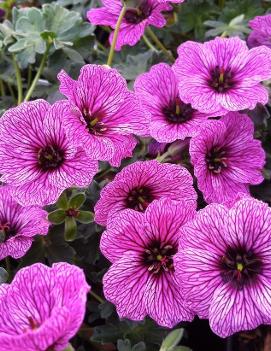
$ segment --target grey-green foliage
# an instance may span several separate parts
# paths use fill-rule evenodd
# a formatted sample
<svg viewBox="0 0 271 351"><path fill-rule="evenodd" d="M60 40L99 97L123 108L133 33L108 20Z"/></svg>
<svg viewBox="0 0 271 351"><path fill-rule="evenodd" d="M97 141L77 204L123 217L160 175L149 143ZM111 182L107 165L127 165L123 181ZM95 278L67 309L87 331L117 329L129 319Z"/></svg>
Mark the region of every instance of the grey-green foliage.
<svg viewBox="0 0 271 351"><path fill-rule="evenodd" d="M0 44L2 40L2 45L7 47L10 53L14 53L21 67L24 68L31 64L35 63L37 54L44 54L49 41L52 45L50 51L51 54L56 50L70 48L78 39L89 36L93 33L94 27L89 23L84 22L82 18L78 12L68 10L56 3L49 4L44 4L41 9L35 8L13 8L12 17L12 23L6 20L0 26L0 32L3 38L0 37Z"/></svg>
<svg viewBox="0 0 271 351"><path fill-rule="evenodd" d="M128 339L123 340L119 339L117 342L117 347L118 351L146 351L146 346L144 342L140 342L132 346L130 340Z"/></svg>
<svg viewBox="0 0 271 351"><path fill-rule="evenodd" d="M0 284L4 283L6 282L8 278L8 274L6 270L2 267L0 267Z"/></svg>
<svg viewBox="0 0 271 351"><path fill-rule="evenodd" d="M165 339L163 341L161 346L160 351L174 351L176 346L178 345L182 338L184 333L184 329L180 328L181 329L176 329L169 333Z"/></svg>
<svg viewBox="0 0 271 351"><path fill-rule="evenodd" d="M225 23L221 21L219 21L209 20L204 22L205 25L212 28L212 29L208 30L205 34L206 37L214 37L219 36L222 34L229 36L238 36L243 39L245 39L245 35L247 35L250 31L250 30L247 26L247 20L245 20L245 15L241 14L232 19L229 23Z"/></svg>

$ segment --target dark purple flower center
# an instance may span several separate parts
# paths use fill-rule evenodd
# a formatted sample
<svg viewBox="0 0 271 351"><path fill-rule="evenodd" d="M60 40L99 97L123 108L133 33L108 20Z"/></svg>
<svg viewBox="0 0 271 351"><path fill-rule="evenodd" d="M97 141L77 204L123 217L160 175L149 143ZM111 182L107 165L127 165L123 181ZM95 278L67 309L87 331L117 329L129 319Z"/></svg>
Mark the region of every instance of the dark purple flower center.
<svg viewBox="0 0 271 351"><path fill-rule="evenodd" d="M64 151L59 148L58 146L54 145L48 145L38 151L38 163L40 168L44 171L52 171L60 167L64 161Z"/></svg>
<svg viewBox="0 0 271 351"><path fill-rule="evenodd" d="M181 124L186 122L192 119L195 111L191 106L190 104L186 104L184 103L177 97L175 101L169 106L163 108L163 113L167 121L173 124Z"/></svg>
<svg viewBox="0 0 271 351"><path fill-rule="evenodd" d="M143 187L137 187L131 190L128 195L126 199L126 207L132 209L139 211L144 212L150 203L154 200L154 196L152 194L151 189L145 186L141 186Z"/></svg>
<svg viewBox="0 0 271 351"><path fill-rule="evenodd" d="M206 158L206 160L208 168L211 171L215 174L220 174L223 169L227 168L227 163L226 150L220 147L214 147L207 153Z"/></svg>
<svg viewBox="0 0 271 351"><path fill-rule="evenodd" d="M243 247L229 247L226 251L225 255L221 259L219 263L220 272L222 279L225 283L229 283L233 285L236 289L240 290L247 284L253 282L262 271L262 261L260 257L255 253L251 250L247 250Z"/></svg>
<svg viewBox="0 0 271 351"><path fill-rule="evenodd" d="M210 75L210 77L208 81L209 86L213 88L215 90L220 93L224 93L231 89L235 86L235 82L233 73L230 68L224 69L223 67L221 68L217 65L215 68L211 70Z"/></svg>
<svg viewBox="0 0 271 351"><path fill-rule="evenodd" d="M0 243L2 243L9 239L10 238L16 235L19 229L19 227L20 226L11 224L8 220L1 220L0 225Z"/></svg>
<svg viewBox="0 0 271 351"><path fill-rule="evenodd" d="M148 1L141 1L141 4L134 8L128 8L126 12L124 17L127 23L134 24L139 24L150 16L152 9L152 8L148 3Z"/></svg>
<svg viewBox="0 0 271 351"><path fill-rule="evenodd" d="M90 114L88 109L87 108L83 108L82 110L82 114L87 126L88 130L91 134L98 135L100 135L104 133L107 129L104 123L101 121L102 117L103 114L101 112L92 114Z"/></svg>
<svg viewBox="0 0 271 351"><path fill-rule="evenodd" d="M174 245L168 244L163 244L159 242L154 242L149 245L149 247L145 249L143 256L143 262L147 267L149 272L156 274L160 274L164 272L174 271L173 256L178 252Z"/></svg>

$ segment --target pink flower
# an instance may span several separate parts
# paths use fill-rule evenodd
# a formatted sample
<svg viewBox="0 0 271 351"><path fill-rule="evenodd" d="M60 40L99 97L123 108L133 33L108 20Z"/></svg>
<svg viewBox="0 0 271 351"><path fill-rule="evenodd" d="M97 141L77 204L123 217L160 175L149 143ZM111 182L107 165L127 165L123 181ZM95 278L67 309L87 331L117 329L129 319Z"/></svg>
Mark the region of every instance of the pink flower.
<svg viewBox="0 0 271 351"><path fill-rule="evenodd" d="M36 206L21 207L11 196L10 188L6 186L1 186L0 189L0 260L8 256L10 256L16 259L22 257L27 251L30 248L33 241L33 237L38 234L41 235L46 235L48 230L49 224L47 220L47 212Z"/></svg>
<svg viewBox="0 0 271 351"><path fill-rule="evenodd" d="M69 102L62 102L66 107L66 112L64 117L66 125L66 131L70 139L78 146L82 146L88 155L92 158L100 160L108 161L114 166L119 166L123 158L132 156L132 152L136 144L136 139L131 135L134 133L140 135L148 134L147 123L135 94L129 91L125 79L114 69L109 68L105 66L93 65L85 65L81 70L78 80L76 81L69 77L65 71L61 71L58 76L60 83L60 92L68 98Z"/></svg>
<svg viewBox="0 0 271 351"><path fill-rule="evenodd" d="M173 67L179 82L179 92L181 100L186 103L190 103L194 109L206 113L218 116L226 114L229 111L237 111L245 109L254 109L257 103L266 104L268 101L268 92L266 88L259 83L264 80L271 79L271 49L264 46L249 50L246 45L246 43L237 37L229 38L222 38L218 37L203 44L190 41L181 44L178 50L179 57Z"/></svg>
<svg viewBox="0 0 271 351"><path fill-rule="evenodd" d="M183 200L196 206L197 195L193 187L193 179L189 172L183 167L172 164L160 163L155 160L150 161L138 161L126 167L116 175L114 180L107 185L101 192L100 198L95 207L95 221L102 225L106 225L110 219L114 218L117 213L125 209L132 209L136 211L143 212L153 200L167 197L173 200Z"/></svg>
<svg viewBox="0 0 271 351"><path fill-rule="evenodd" d="M269 15L261 16L256 16L253 20L249 21L249 25L252 29L252 31L249 36L248 39L248 43L249 47L257 47L261 45L265 45L271 48L271 14L267 14Z"/></svg>
<svg viewBox="0 0 271 351"><path fill-rule="evenodd" d="M260 141L253 139L254 126L252 122L247 115L236 113L229 113L218 120L212 120L205 122L200 132L196 137L191 139L190 148L191 161L194 166L194 173L198 180L198 187L202 191L207 202L216 202L220 203L232 201L238 193L245 193L249 194L249 184L258 184L263 181L262 170L265 163L265 154Z"/></svg>
<svg viewBox="0 0 271 351"><path fill-rule="evenodd" d="M271 324L271 276L270 272L271 262L270 250L271 244L271 211L268 205L254 199L244 199L236 203L234 207L230 210L219 204L212 204L200 211L194 219L182 227L180 238L180 245L179 250L174 260L174 264L180 287L184 295L186 305L198 314L200 318L209 318L212 330L221 337L225 337L239 331L250 330L255 328L261 324Z"/></svg>
<svg viewBox="0 0 271 351"><path fill-rule="evenodd" d="M183 298L175 277L175 269L173 263L173 256L177 251L180 232L180 227L195 215L194 207L184 201L177 203L168 198L155 201L149 206L144 214L128 209L118 214L110 223L107 230L103 233L101 241L101 249L104 255L113 263L103 280L105 298L115 304L120 318L128 318L134 320L142 320L147 314L160 325L171 328L179 322L184 320L189 321L193 319L193 314L184 306Z"/></svg>
<svg viewBox="0 0 271 351"><path fill-rule="evenodd" d="M83 321L85 311L86 297L87 293L90 289L86 281L82 270L75 266L70 265L66 263L59 263L55 264L50 268L38 263L20 270L16 275L11 284L1 284L0 289L0 350L6 350L19 351L23 350L28 351L63 351L67 346L68 342L76 333Z"/></svg>
<svg viewBox="0 0 271 351"><path fill-rule="evenodd" d="M209 116L196 111L192 108L190 104L186 104L181 101L179 97L177 81L174 73L169 65L162 63L152 67L149 73L142 74L135 80L135 90L145 109L145 113L150 122L149 126L150 134L153 138L160 142L172 142L178 139L182 140L188 137L194 136L197 132L200 126Z"/></svg>
<svg viewBox="0 0 271 351"><path fill-rule="evenodd" d="M69 187L75 186L84 187L89 185L98 169L97 165L97 161L92 161L85 153L82 149L76 148L72 142L66 135L63 128L63 116L65 112L65 106L59 103L57 103L52 106L44 100L36 100L36 101L24 103L15 108L9 109L3 116L0 121L0 172L2 175L2 181L12 186L12 194L19 203L24 206L33 205L46 205L55 202L63 190Z"/></svg>
<svg viewBox="0 0 271 351"><path fill-rule="evenodd" d="M161 12L170 10L172 9L170 5L166 3L162 4L154 0L138 0L138 6L128 8L121 25L116 46L116 50L121 50L123 45L127 45L134 46L142 37L146 28L151 25L160 28L164 27L166 25L166 21ZM104 7L90 9L87 14L88 19L92 24L110 26L115 29L118 18L122 8L122 4L121 0L102 0ZM113 35L113 31L110 36L110 43L112 43Z"/></svg>
<svg viewBox="0 0 271 351"><path fill-rule="evenodd" d="M169 2L174 3L182 3L186 0L157 0L158 3L165 3Z"/></svg>

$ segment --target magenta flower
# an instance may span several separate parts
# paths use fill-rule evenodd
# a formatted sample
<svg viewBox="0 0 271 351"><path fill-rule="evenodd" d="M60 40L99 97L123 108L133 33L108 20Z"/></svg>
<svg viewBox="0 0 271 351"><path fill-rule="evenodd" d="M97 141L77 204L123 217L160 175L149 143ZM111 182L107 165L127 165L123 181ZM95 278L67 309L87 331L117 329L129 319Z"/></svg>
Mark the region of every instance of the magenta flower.
<svg viewBox="0 0 271 351"><path fill-rule="evenodd" d="M256 16L253 20L249 21L249 25L252 29L252 31L249 36L248 39L248 43L249 47L257 47L261 45L264 45L270 48L271 48L271 14L267 14L269 15L261 16Z"/></svg>
<svg viewBox="0 0 271 351"><path fill-rule="evenodd" d="M111 218L115 217L117 213L125 209L132 209L140 212L144 212L148 206L153 200L167 197L173 200L183 200L196 206L197 195L193 187L193 179L189 172L183 167L172 164L160 163L155 160L150 161L138 161L126 167L116 175L114 180L107 185L102 189L100 197L95 207L95 221L100 224L105 226Z"/></svg>
<svg viewBox="0 0 271 351"><path fill-rule="evenodd" d="M218 116L226 114L229 111L237 111L245 109L254 109L257 103L266 104L268 101L268 92L266 88L259 83L264 80L271 79L271 49L264 46L249 50L246 45L246 43L237 37L231 38L222 38L218 37L213 40L204 43L204 44L188 41L181 45L178 50L179 57L173 67L179 82L179 92L181 100L186 103L190 103L194 109L206 113Z"/></svg>
<svg viewBox="0 0 271 351"><path fill-rule="evenodd" d="M63 351L67 346L68 342L76 333L83 321L85 312L86 298L87 293L90 289L85 279L83 271L77 267L66 263L61 263L53 264L52 269L46 266L38 263L20 270L16 275L11 284L2 284L0 287L0 350L6 350L19 351L23 350L28 351Z"/></svg>
<svg viewBox="0 0 271 351"><path fill-rule="evenodd" d="M200 126L208 117L208 116L193 109L190 104L183 103L179 98L177 80L174 73L169 65L162 63L152 67L149 73L143 73L135 80L135 90L145 110L145 113L150 122L149 126L150 134L153 138L160 142L172 142L178 139L184 140L183 139L194 136L197 132Z"/></svg>
<svg viewBox="0 0 271 351"><path fill-rule="evenodd" d="M43 100L36 100L36 101L24 103L15 108L9 109L3 116L0 121L0 172L2 176L1 180L12 186L12 194L19 203L24 206L35 204L36 205L46 205L55 202L63 190L69 187L75 186L84 187L89 185L98 169L97 165L97 161L92 161L85 153L82 149L77 149L71 141L66 135L63 128L63 116L65 112L65 106L59 103L52 105Z"/></svg>
<svg viewBox="0 0 271 351"><path fill-rule="evenodd" d="M230 201L236 198L237 193L245 193L249 194L249 184L258 184L263 181L262 170L265 163L265 154L260 141L253 139L254 126L252 122L248 116L236 112L234 113L229 113L218 120L212 120L205 122L200 132L196 137L191 139L190 148L191 161L194 166L194 173L198 180L198 187L202 191L207 202L216 202L221 203Z"/></svg>
<svg viewBox="0 0 271 351"><path fill-rule="evenodd" d="M202 318L209 318L212 330L221 337L226 337L236 332L253 329L262 324L271 324L271 277L270 272L271 258L270 254L271 236L271 210L266 204L254 199L240 200L230 211L220 204L212 204L200 211L194 219L182 227L180 238L180 244L179 251L175 257L174 264L179 283L188 307L194 311Z"/></svg>
<svg viewBox="0 0 271 351"><path fill-rule="evenodd" d="M49 224L47 220L47 212L40 208L41 207L33 206L23 207L16 202L11 196L10 187L4 186L0 186L0 260L8 256L10 256L16 259L22 257L27 251L30 248L33 241L33 237L38 234L41 235L46 235L48 230Z"/></svg>
<svg viewBox="0 0 271 351"><path fill-rule="evenodd" d="M62 102L66 107L65 119L66 127L66 131L70 139L78 146L82 146L88 155L92 158L100 160L108 161L114 166L119 166L123 158L132 156L132 152L136 144L136 140L131 134L145 135L148 134L148 124L144 116L139 103L134 93L129 91L125 79L114 69L109 68L105 66L93 65L85 65L81 70L78 80L76 81L69 77L65 71L61 71L58 76L60 83L60 92L69 99L69 103Z"/></svg>
<svg viewBox="0 0 271 351"><path fill-rule="evenodd" d="M170 5L166 3L160 3L156 0L138 0L138 6L129 8L127 10L121 25L116 46L116 50L120 50L123 45L127 45L134 46L142 37L146 28L151 25L160 28L164 27L166 24L166 19L162 16L162 11L168 11L172 9ZM115 29L118 18L122 8L122 4L121 0L102 0L104 7L90 9L87 14L88 19L92 24L110 26ZM112 43L113 35L113 31L110 36L110 43Z"/></svg>
<svg viewBox="0 0 271 351"><path fill-rule="evenodd" d="M113 264L103 279L105 298L115 304L120 318L128 318L134 320L141 320L147 315L154 319L159 325L171 327L183 320L189 321L193 319L193 314L184 306L182 294L176 281L173 257L177 252L180 233L180 227L195 215L194 206L184 201L177 203L168 198L154 201L147 209L144 214L129 209L120 213L109 223L107 231L103 233L101 241L101 249L103 253Z"/></svg>
<svg viewBox="0 0 271 351"><path fill-rule="evenodd" d="M169 2L174 3L182 3L186 0L157 0L158 3L165 3Z"/></svg>

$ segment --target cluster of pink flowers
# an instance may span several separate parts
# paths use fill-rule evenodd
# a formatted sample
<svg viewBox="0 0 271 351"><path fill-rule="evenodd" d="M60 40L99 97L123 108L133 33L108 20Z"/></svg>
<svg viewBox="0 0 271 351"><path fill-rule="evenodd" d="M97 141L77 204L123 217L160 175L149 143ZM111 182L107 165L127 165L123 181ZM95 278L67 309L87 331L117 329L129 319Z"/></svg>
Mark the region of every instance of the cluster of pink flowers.
<svg viewBox="0 0 271 351"><path fill-rule="evenodd" d="M270 309L271 278L268 271L271 262L268 252L271 241L269 225L271 210L267 205L250 197L249 186L259 184L263 181L262 171L265 163L265 153L260 142L254 138L254 125L244 110L252 110L258 104L267 104L269 91L260 83L271 78L271 50L265 45L250 50L244 41L235 38L217 38L205 43L187 42L179 46L178 58L172 67L163 63L153 66L149 72L141 74L135 81L134 90L148 125L148 134L162 146L158 149L164 150L164 144L190 139L189 153L195 179L208 205L198 212L192 177L181 165L160 164L156 161L139 161L122 169L111 183L105 186L95 209L95 218L98 223L107 227L101 238L101 250L112 264L103 281L105 297L115 304L120 317L141 321L147 314L162 326L172 327L181 321L191 321L196 314L201 318L209 318L212 330L223 338L238 331L252 329L263 323L271 323L269 315ZM125 19L122 26L117 48L125 44L134 45L143 33L146 26L152 24L147 17L135 17L144 14L141 8L135 8L133 20L138 20L132 24ZM89 17L91 23L104 24L105 18L110 18L112 29L116 23L108 8L90 10ZM251 24L253 29L264 32L261 20L256 18ZM103 20L98 18L103 12Z"/></svg>
<svg viewBox="0 0 271 351"><path fill-rule="evenodd" d="M131 156L137 144L137 137L151 137L161 144L185 140L189 142L189 153L193 175L183 166L162 162L158 160L138 161L123 168L110 183L105 186L95 207L95 221L106 228L101 239L101 252L113 264L103 278L105 297L114 304L120 317L141 320L147 315L163 326L172 327L181 321L190 321L196 316L209 319L211 328L222 337L266 323L271 324L271 260L269 252L271 241L271 209L265 204L250 197L249 186L262 183L265 153L259 141L255 139L253 123L244 111L268 102L268 90L262 85L263 81L271 78L271 50L269 46L267 26L270 16L255 18L250 24L253 29L249 39L249 46L259 46L251 49L239 38L217 38L206 43L186 42L178 47L178 60L171 66L161 62L136 79L133 92L129 89L125 80L116 70L106 66L90 64L83 67L77 80L72 79L64 70L59 73L60 91L66 98L51 105L43 100L27 102L8 110L0 120L0 166L1 180L4 184L0 189L0 259L9 256L21 258L31 246L35 234L46 235L49 225L43 206L55 203L62 191L71 187L88 187L98 170L98 161L108 161L112 167L119 167L123 159ZM0 285L0 348L14 350L48 350L61 351L79 328L84 316L86 295L90 288L86 282L83 272L77 267L60 262L51 268L38 264L20 270L10 285ZM127 9L118 37L117 50L126 45L136 45L148 25L162 27L167 23L162 13L171 9L170 2L180 4L183 0L142 0L137 7ZM90 10L87 16L92 23L115 27L122 7L121 0L102 0L104 7ZM197 212L197 194L194 185L201 191L208 206Z"/></svg>

